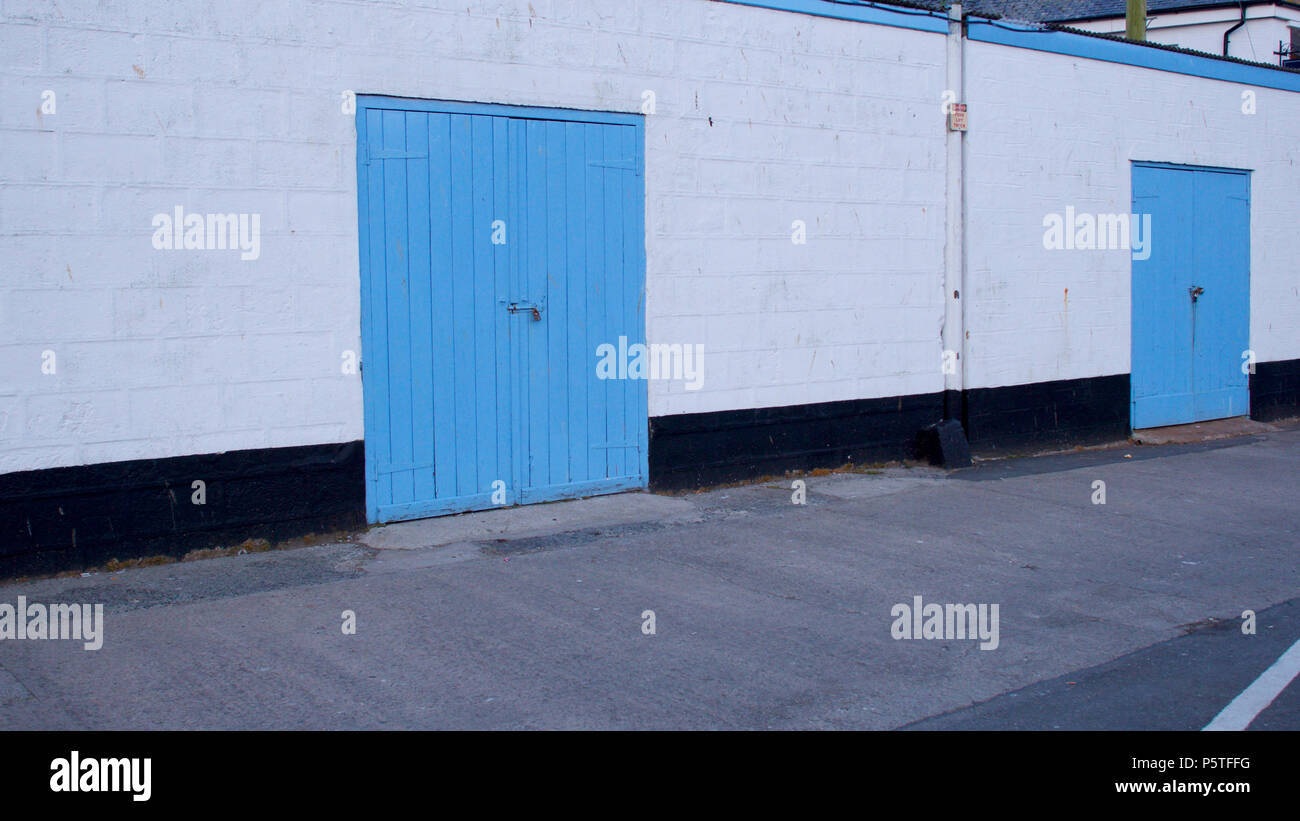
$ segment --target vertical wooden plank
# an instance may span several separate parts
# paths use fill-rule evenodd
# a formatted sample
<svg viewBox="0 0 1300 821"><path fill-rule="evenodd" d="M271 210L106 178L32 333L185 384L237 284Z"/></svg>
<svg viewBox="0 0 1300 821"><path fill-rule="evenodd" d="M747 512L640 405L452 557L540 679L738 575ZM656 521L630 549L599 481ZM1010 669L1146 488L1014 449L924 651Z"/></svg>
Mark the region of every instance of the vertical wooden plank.
<svg viewBox="0 0 1300 821"><path fill-rule="evenodd" d="M407 239L409 251L411 389L412 460L417 465L426 466L434 464L433 367L431 228L430 170L428 158L413 157L406 160L407 180ZM425 153L428 143L428 114L421 112L405 112L406 144L411 154ZM418 467L412 470L412 501L427 501L436 498L434 469L430 467Z"/></svg>
<svg viewBox="0 0 1300 821"><path fill-rule="evenodd" d="M476 337L474 296L476 288L473 250L474 236L473 213L472 115L451 115L451 154L452 290L450 306L453 331L453 346L449 353L453 361L454 381L455 435L464 446L458 448L455 468L456 495L465 496L476 492L476 460L474 445L478 441L474 376Z"/></svg>
<svg viewBox="0 0 1300 821"><path fill-rule="evenodd" d="M628 226L627 260L629 281L637 296L633 306L635 314L633 322L639 342L648 343L646 328L645 194L644 149L644 136L643 125L626 127L631 143L631 153L634 170L629 178L629 189L627 194ZM643 487L648 485L648 383L642 382L635 390L632 401L635 438L639 448L633 458ZM679 340L683 344L699 342L703 340ZM702 368L702 364L697 358L695 367Z"/></svg>
<svg viewBox="0 0 1300 821"><path fill-rule="evenodd" d="M596 379L594 350L596 343L589 341L586 302L588 268L586 259L587 229L586 179L587 175L585 129L584 123L564 123L565 149L564 161L566 201L564 289L566 308L565 358L568 370L567 402L569 426L567 464L569 481L584 482L591 478L589 466L591 446L600 442L591 436L588 413L589 394Z"/></svg>
<svg viewBox="0 0 1300 821"><path fill-rule="evenodd" d="M1225 313L1228 327L1224 331L1224 359L1228 365L1225 375L1226 389L1232 393L1232 413L1249 414L1250 399L1248 375L1242 371L1243 353L1252 347L1250 331L1251 259L1251 193L1252 173L1242 173L1230 176L1227 193L1228 201L1223 228L1231 243L1224 268L1229 298Z"/></svg>
<svg viewBox="0 0 1300 821"><path fill-rule="evenodd" d="M386 228L385 268L388 306L389 412L393 461L398 465L409 465L412 460L411 378L409 264L409 250L407 236L407 172L405 159L381 160L384 177L384 220ZM383 116L383 149L400 154L404 151L406 135L404 111L384 111ZM393 502L399 504L413 501L412 471L405 469L392 473Z"/></svg>
<svg viewBox="0 0 1300 821"><path fill-rule="evenodd" d="M567 236L570 217L566 178L566 156L565 125L560 122L546 122L545 127L547 143L546 171L547 203L547 246L544 284L546 305L541 322L546 341L548 405L550 409L547 485L563 484L572 481L568 463L571 428L567 342L569 319L567 307Z"/></svg>
<svg viewBox="0 0 1300 821"><path fill-rule="evenodd" d="M507 484L506 503L514 503L518 493L513 467L514 436L512 419L511 376L510 316L505 309L511 294L512 250L518 243L518 222L512 204L513 178L511 167L510 138L511 120L504 117L492 118L492 193L493 219L503 220L505 227L505 243L492 246L492 279L493 379L492 388L495 399L496 438L497 446L495 466L496 476Z"/></svg>
<svg viewBox="0 0 1300 821"><path fill-rule="evenodd" d="M498 421L496 417L496 337L494 324L500 310L495 301L495 247L492 243L493 222L496 218L494 207L494 129L500 118L475 116L472 121L472 228L474 331L474 402L477 431L475 442L475 493L489 493L494 480L505 479L498 468Z"/></svg>
<svg viewBox="0 0 1300 821"><path fill-rule="evenodd" d="M603 273L606 284L606 303L611 341L617 346L621 336L627 338L626 345L629 349L633 342L628 320L630 312L626 308L624 275L625 215L623 192L629 172L608 166L604 170L606 255ZM629 439L626 423L628 396L628 378L613 381L609 396L609 408L606 427L607 441L610 445L622 445ZM609 166L615 166L626 159L619 126L602 126L602 161ZM619 477L629 474L627 449L620 447L610 447L608 453L608 476Z"/></svg>
<svg viewBox="0 0 1300 821"><path fill-rule="evenodd" d="M529 119L525 124L526 142L525 176L526 240L524 270L526 289L522 298L531 302L541 302L547 294L548 208L547 172L548 162L547 122ZM549 484L549 457L551 410L545 322L534 322L525 314L516 314L511 320L525 341L526 359L528 450L528 487L539 488Z"/></svg>
<svg viewBox="0 0 1300 821"><path fill-rule="evenodd" d="M604 126L596 124L583 124L582 129L584 134L586 169L585 202L587 279L586 308L586 321L589 331L587 352L592 358L594 372L596 348L603 344L618 345L617 336L612 334L613 325L610 321L607 303L607 267L606 236L604 222L607 208L604 183L606 169L596 164L604 161L602 133ZM618 386L614 378L593 381L588 401L588 437L591 444L601 446L588 449L588 477L593 480L609 476L609 449L603 446L609 442L608 420L610 395Z"/></svg>
<svg viewBox="0 0 1300 821"><path fill-rule="evenodd" d="M362 360L374 360L369 378L362 371L364 419L367 521L378 523L380 506L390 501L381 492L379 471L381 460L387 460L386 391L384 381L375 375L383 373L386 359L386 347L383 330L386 326L382 305L378 298L383 292L376 282L382 278L382 213L378 206L382 199L382 176L371 172L367 158L379 144L381 126L376 110L363 106L358 109L357 120L358 159L357 164L359 229L358 234L361 272Z"/></svg>
<svg viewBox="0 0 1300 821"><path fill-rule="evenodd" d="M619 206L623 212L624 237L620 269L622 288L622 306L630 344L646 344L644 326L644 279L639 270L640 260L640 249L644 247L640 216L642 212L636 207L641 178L635 173L638 163L636 129L631 126L609 126L618 133L620 161L626 160L630 167L618 175L623 184ZM624 393L625 404L624 408L623 443L629 445L640 445L645 426L644 420L648 382L644 379L627 381ZM641 448L620 448L623 458L623 476L641 476ZM669 342L685 344L686 340L669 340Z"/></svg>
<svg viewBox="0 0 1300 821"><path fill-rule="evenodd" d="M510 261L507 303L523 299L526 292L525 272L529 234L527 214L527 180L526 176L528 145L526 120L510 119L508 130L508 147L510 171L509 189L512 239L508 245ZM509 381L511 391L512 477L511 488L519 495L529 482L530 433L527 388L527 328L521 328L514 315L507 314L505 319L509 351Z"/></svg>
<svg viewBox="0 0 1300 821"><path fill-rule="evenodd" d="M1155 376L1163 394L1161 403L1168 424L1191 420L1194 412L1193 333L1193 309L1188 291L1198 259L1191 233L1195 176L1180 169L1159 169L1161 193L1160 229L1153 228L1156 220L1153 215L1152 260L1160 256L1156 281L1157 293L1153 306L1158 325L1167 329L1157 346L1164 353L1162 366Z"/></svg>
<svg viewBox="0 0 1300 821"><path fill-rule="evenodd" d="M377 463L376 491L379 505L391 505L393 500L392 477L388 467L393 463L391 412L392 395L389 388L391 377L388 336L389 316L388 307L387 236L383 161L371 160L368 173L369 224L371 228L371 276L372 309L375 320L372 336L376 343L369 384L376 394L377 412L375 416ZM383 111L371 110L368 114L368 134L373 154L383 148Z"/></svg>
<svg viewBox="0 0 1300 821"><path fill-rule="evenodd" d="M1141 428L1162 390L1158 382L1158 370L1172 366L1169 340L1163 337L1172 329L1161 324L1167 319L1157 308L1163 299L1159 279L1169 251L1163 248L1165 209L1158 179L1159 170L1143 166L1133 166L1133 212L1140 215L1150 214L1154 235L1147 238L1153 252L1147 260L1132 260L1131 363L1131 390L1133 398L1132 426ZM1067 224L1065 230L1073 230Z"/></svg>
<svg viewBox="0 0 1300 821"><path fill-rule="evenodd" d="M436 113L429 116L429 152L431 215L431 349L432 353L435 472L435 494L438 499L454 498L457 494L456 477L457 452L459 448L455 418L453 357L454 337L452 320L453 304L453 286L451 169L452 161L450 128L451 114Z"/></svg>
<svg viewBox="0 0 1300 821"><path fill-rule="evenodd" d="M1221 262L1221 230L1214 223L1221 215L1215 190L1216 176L1183 169L1174 173L1189 180L1191 194L1185 207L1184 215L1188 221L1182 241L1186 242L1190 250L1190 258L1178 272L1182 281L1175 284L1182 288L1190 319L1189 354L1185 367L1189 375L1190 406L1187 416L1196 417L1195 396L1213 377L1213 361L1205 354L1215 347L1213 320L1215 311L1207 308L1209 299L1198 299L1194 303L1186 292L1194 285L1215 290L1215 270Z"/></svg>

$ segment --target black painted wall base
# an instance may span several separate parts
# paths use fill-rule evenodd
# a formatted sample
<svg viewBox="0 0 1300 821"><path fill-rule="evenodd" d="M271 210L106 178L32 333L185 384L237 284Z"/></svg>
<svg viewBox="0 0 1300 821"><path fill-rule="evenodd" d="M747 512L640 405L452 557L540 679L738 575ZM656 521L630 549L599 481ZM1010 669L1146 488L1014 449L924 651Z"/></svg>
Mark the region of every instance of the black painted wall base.
<svg viewBox="0 0 1300 821"><path fill-rule="evenodd" d="M983 455L1058 445L1093 444L1127 438L1130 432L1130 374L1106 376L991 388L965 390L963 420L972 452Z"/></svg>
<svg viewBox="0 0 1300 821"><path fill-rule="evenodd" d="M985 454L1061 444L1086 444L1125 438L1129 432L1129 375L1120 375L974 390L750 410L658 417L650 420L650 482L652 489L683 489L744 480L791 471L838 467L845 464L918 458L919 432L946 417L961 414L972 453Z"/></svg>
<svg viewBox="0 0 1300 821"><path fill-rule="evenodd" d="M180 556L194 548L236 544L250 538L285 539L326 530L364 525L364 476L363 443L351 443L279 448L57 468L0 475L0 578L98 566L109 561L155 555ZM204 481L205 504L194 504L194 481Z"/></svg>
<svg viewBox="0 0 1300 821"><path fill-rule="evenodd" d="M1271 421L1300 415L1300 359L1256 363L1256 373L1249 377L1251 404L1250 417L1258 421Z"/></svg>
<svg viewBox="0 0 1300 821"><path fill-rule="evenodd" d="M653 489L685 489L743 480L792 471L839 467L847 463L869 463L913 458L917 431L942 418L942 393L846 401L782 407L656 417L650 419L650 484Z"/></svg>

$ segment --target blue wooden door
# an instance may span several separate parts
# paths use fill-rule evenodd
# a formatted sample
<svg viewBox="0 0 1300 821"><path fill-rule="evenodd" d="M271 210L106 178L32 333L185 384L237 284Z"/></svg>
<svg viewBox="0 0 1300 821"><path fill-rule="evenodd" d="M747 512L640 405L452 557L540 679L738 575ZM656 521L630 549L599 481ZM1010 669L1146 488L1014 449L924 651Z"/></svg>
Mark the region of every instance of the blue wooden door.
<svg viewBox="0 0 1300 821"><path fill-rule="evenodd" d="M362 327L368 517L382 522L645 486L647 421L644 383L597 380L594 350L612 337L644 340L643 206L639 117L364 97L358 100L358 189L362 286Z"/></svg>
<svg viewBox="0 0 1300 821"><path fill-rule="evenodd" d="M1132 260L1131 362L1132 428L1147 428L1242 415L1249 411L1248 377L1242 370L1243 354L1249 347L1249 173L1241 171L1140 163L1133 166L1133 213L1139 217L1150 214L1149 258Z"/></svg>
<svg viewBox="0 0 1300 821"><path fill-rule="evenodd" d="M512 120L512 148L517 152L519 280L516 289L528 303L512 315L517 338L515 372L525 376L518 388L517 475L523 503L645 486L646 481L648 425L645 381L597 378L596 351L601 344L644 343L643 208L639 130L630 126L537 119Z"/></svg>

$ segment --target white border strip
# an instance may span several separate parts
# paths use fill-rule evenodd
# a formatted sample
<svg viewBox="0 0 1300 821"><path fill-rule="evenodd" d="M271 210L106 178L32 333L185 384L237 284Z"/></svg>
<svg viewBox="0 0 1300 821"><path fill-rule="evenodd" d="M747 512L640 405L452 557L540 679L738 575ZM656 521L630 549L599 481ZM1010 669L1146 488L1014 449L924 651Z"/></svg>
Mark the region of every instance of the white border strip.
<svg viewBox="0 0 1300 821"><path fill-rule="evenodd" d="M1260 675L1251 685L1228 704L1203 730L1208 731L1230 731L1245 730L1263 710L1267 708L1300 673L1300 640L1298 640L1271 666Z"/></svg>

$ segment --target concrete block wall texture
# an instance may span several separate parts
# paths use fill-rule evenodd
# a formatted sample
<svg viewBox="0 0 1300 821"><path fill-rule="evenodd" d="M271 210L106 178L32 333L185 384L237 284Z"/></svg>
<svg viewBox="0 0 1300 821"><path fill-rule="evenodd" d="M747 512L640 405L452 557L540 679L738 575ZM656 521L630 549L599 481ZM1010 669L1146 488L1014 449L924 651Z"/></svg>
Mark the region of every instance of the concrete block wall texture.
<svg viewBox="0 0 1300 821"><path fill-rule="evenodd" d="M361 382L340 367L345 352L360 350L354 119L342 112L342 92L640 113L646 90L655 93L655 111L646 121L647 327L649 342L704 344L706 381L699 392L659 381L649 384L652 416L940 391L944 169L942 120L944 38L937 34L698 0L613 4L592 0L502 0L493 3L240 0L229 2L4 2L0 6L0 232L5 249L0 307L0 472L256 448L353 441L363 437ZM181 206L186 214L259 214L260 254L245 261L238 250L154 250L154 218ZM795 219L806 224L807 244L792 243ZM54 92L54 113L41 111L45 91Z"/></svg>
<svg viewBox="0 0 1300 821"><path fill-rule="evenodd" d="M1132 160L1251 169L1251 346L1260 362L1300 358L1300 285L1294 265L1295 217L1300 211L1300 148L1293 136L1300 119L1300 94L1033 50L968 41L966 82L971 124L967 137L967 379L970 389L1129 373L1130 367L1131 254L1123 250L1048 250L1043 246L1044 217L1051 213L1130 214ZM1243 92L1253 95L1255 114L1245 114Z"/></svg>

